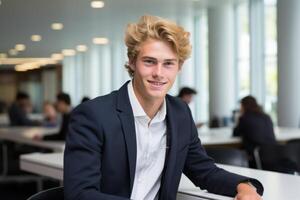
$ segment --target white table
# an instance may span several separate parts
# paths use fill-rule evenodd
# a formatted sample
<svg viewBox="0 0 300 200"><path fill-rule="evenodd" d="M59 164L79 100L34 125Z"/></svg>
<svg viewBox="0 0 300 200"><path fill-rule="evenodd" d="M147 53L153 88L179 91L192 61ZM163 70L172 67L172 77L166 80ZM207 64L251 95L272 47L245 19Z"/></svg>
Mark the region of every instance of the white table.
<svg viewBox="0 0 300 200"><path fill-rule="evenodd" d="M43 136L45 135L49 135L57 133L59 130L58 126L54 128L38 127L6 127L4 128L0 128L0 140L5 140L17 143L25 144L37 147L47 148L56 151L60 152L64 150L64 142L57 141L53 141L33 140L34 136L39 135Z"/></svg>
<svg viewBox="0 0 300 200"><path fill-rule="evenodd" d="M36 127L6 127L4 128L0 128L0 140L13 142L16 143L29 145L31 146L49 149L55 152L62 152L64 149L65 143L62 141L52 141L34 140L33 137L37 135L42 135L40 136L54 134L58 132L58 127L54 128ZM2 164L1 162L2 167L1 178L9 179L7 178L11 175L8 175L8 164L9 160L8 155L8 150L7 146L4 142L1 146L2 148ZM12 177L13 180L16 177Z"/></svg>
<svg viewBox="0 0 300 200"><path fill-rule="evenodd" d="M198 129L199 137L201 140L202 144L206 146L211 145L234 145L241 144L241 138L239 137L233 137L233 129L229 127L221 128L210 128L204 127ZM276 139L279 142L285 142L292 139L300 139L300 129L298 128L277 127L276 126L274 130Z"/></svg>
<svg viewBox="0 0 300 200"><path fill-rule="evenodd" d="M265 188L263 199L266 200L292 200L299 199L300 195L300 177L291 175L274 172L232 166L219 164L219 166L229 171L254 178L255 178L262 182ZM54 153L48 154L34 153L34 154L21 155L20 161L21 169L44 176L48 176L59 180L63 180L63 153ZM205 192L196 187L183 175L180 183L179 190L178 199L202 199L199 197L208 197L213 199L224 200L233 199L228 197L217 195ZM180 192L196 196L181 196Z"/></svg>

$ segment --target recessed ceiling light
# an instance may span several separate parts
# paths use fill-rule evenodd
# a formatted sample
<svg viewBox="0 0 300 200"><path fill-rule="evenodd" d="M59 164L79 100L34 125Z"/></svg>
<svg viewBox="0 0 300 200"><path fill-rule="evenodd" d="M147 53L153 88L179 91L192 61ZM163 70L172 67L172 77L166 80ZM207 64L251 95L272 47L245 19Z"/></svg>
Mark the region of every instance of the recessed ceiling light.
<svg viewBox="0 0 300 200"><path fill-rule="evenodd" d="M51 58L54 60L63 60L64 57L63 54L57 53L55 53L51 55Z"/></svg>
<svg viewBox="0 0 300 200"><path fill-rule="evenodd" d="M32 35L31 38L32 41L36 42L41 41L42 38L41 35Z"/></svg>
<svg viewBox="0 0 300 200"><path fill-rule="evenodd" d="M95 37L97 38L93 38L93 43L96 44L101 44L102 45L110 43L109 42L108 38L102 37Z"/></svg>
<svg viewBox="0 0 300 200"><path fill-rule="evenodd" d="M0 53L0 58L7 58L7 54L5 53Z"/></svg>
<svg viewBox="0 0 300 200"><path fill-rule="evenodd" d="M80 52L86 52L88 48L87 47L86 45L78 45L76 48L77 51Z"/></svg>
<svg viewBox="0 0 300 200"><path fill-rule="evenodd" d="M62 23L52 23L51 28L54 30L62 30L64 26L63 25Z"/></svg>
<svg viewBox="0 0 300 200"><path fill-rule="evenodd" d="M105 4L103 1L95 0L96 1L92 1L90 5L91 5L92 8L103 8Z"/></svg>
<svg viewBox="0 0 300 200"><path fill-rule="evenodd" d="M63 55L66 56L74 56L76 53L77 52L73 49L63 49L62 52Z"/></svg>
<svg viewBox="0 0 300 200"><path fill-rule="evenodd" d="M12 56L16 56L18 53L18 51L14 49L10 49L8 53Z"/></svg>
<svg viewBox="0 0 300 200"><path fill-rule="evenodd" d="M24 51L26 48L27 47L23 44L16 44L15 46L15 50L20 51Z"/></svg>

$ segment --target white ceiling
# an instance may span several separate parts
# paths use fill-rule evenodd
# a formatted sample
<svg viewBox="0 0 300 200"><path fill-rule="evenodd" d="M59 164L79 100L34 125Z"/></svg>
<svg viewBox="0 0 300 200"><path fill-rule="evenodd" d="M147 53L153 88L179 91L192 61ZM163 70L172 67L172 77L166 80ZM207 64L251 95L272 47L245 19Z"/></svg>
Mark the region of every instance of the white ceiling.
<svg viewBox="0 0 300 200"><path fill-rule="evenodd" d="M99 9L94 9L90 7L90 0L1 0L0 11L0 53L6 53L18 43L25 44L27 49L23 52L21 52L16 56L8 56L11 57L49 57L53 53L61 52L62 49L69 48L75 49L76 45L83 44L90 46L92 42L92 38L97 36L108 37L111 41L122 39L125 26L130 22L137 21L140 16L146 14L157 15L173 19L177 19L185 13L184 9L189 7L198 8L210 6L227 2L235 2L238 0L200 0L196 2L192 0L104 0L106 7ZM60 31L53 31L50 27L52 22L60 22L64 24L64 29ZM42 36L41 42L32 42L29 37L33 34L38 34Z"/></svg>

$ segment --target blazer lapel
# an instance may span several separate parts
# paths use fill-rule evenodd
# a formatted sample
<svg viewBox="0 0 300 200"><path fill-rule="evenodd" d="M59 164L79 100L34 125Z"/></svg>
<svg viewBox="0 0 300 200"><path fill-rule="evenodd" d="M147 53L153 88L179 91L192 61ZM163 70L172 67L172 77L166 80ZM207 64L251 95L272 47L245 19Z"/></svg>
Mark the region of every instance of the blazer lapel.
<svg viewBox="0 0 300 200"><path fill-rule="evenodd" d="M136 137L134 119L133 113L129 99L127 88L128 81L127 83L123 85L120 89L117 94L117 105L118 115L122 125L124 137L125 139L127 150L128 160L129 164L130 182L130 190L132 191L135 173L136 163L136 156L137 152L136 141Z"/></svg>
<svg viewBox="0 0 300 200"><path fill-rule="evenodd" d="M166 155L164 171L161 184L161 198L159 199L167 199L168 195L168 186L171 184L173 171L176 166L176 162L177 142L177 122L175 118L176 114L173 109L172 106L168 100L168 98L166 98L167 104L167 151Z"/></svg>

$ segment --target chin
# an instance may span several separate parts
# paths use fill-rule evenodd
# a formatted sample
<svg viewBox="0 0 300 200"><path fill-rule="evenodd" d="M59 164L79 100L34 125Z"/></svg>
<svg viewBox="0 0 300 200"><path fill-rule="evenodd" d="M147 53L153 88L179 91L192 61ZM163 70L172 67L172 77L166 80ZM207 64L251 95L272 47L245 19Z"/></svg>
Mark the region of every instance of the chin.
<svg viewBox="0 0 300 200"><path fill-rule="evenodd" d="M150 95L148 96L151 96L151 98L156 99L160 99L165 97L166 95L166 93L164 92L152 92L148 94Z"/></svg>

